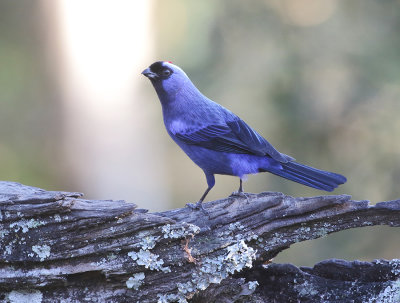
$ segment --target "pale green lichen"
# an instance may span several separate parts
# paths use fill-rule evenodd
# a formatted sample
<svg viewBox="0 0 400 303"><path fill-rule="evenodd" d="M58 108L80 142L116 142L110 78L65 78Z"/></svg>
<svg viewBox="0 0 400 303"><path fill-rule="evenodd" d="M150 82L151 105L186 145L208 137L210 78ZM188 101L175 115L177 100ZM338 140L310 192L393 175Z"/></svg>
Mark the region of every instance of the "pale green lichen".
<svg viewBox="0 0 400 303"><path fill-rule="evenodd" d="M113 260L117 259L117 256L114 254L112 253L107 256L108 260L112 261Z"/></svg>
<svg viewBox="0 0 400 303"><path fill-rule="evenodd" d="M10 255L12 254L13 248L14 246L17 242L17 238L14 239L7 243L9 244L7 246L6 244L3 254L5 257L7 254Z"/></svg>
<svg viewBox="0 0 400 303"><path fill-rule="evenodd" d="M240 222L230 223L227 229L219 233L218 232L218 237L222 240L226 242L228 244L239 241L243 240L247 241L258 240L258 235L257 235L252 231L245 232L245 228Z"/></svg>
<svg viewBox="0 0 400 303"><path fill-rule="evenodd" d="M315 238L322 238L328 235L329 232L330 231L324 228L320 228L318 229L314 232Z"/></svg>
<svg viewBox="0 0 400 303"><path fill-rule="evenodd" d="M252 268L252 262L255 257L256 251L252 248L246 245L246 243L242 240L238 242L228 247L227 246L228 253L225 259L231 266L228 266L227 269L228 272L233 273L236 271L241 271L245 267Z"/></svg>
<svg viewBox="0 0 400 303"><path fill-rule="evenodd" d="M400 259L394 259L390 261L389 260L389 264L392 268L391 272L397 276L400 276Z"/></svg>
<svg viewBox="0 0 400 303"><path fill-rule="evenodd" d="M9 230L5 229L0 229L0 238L4 238L5 236L9 234Z"/></svg>
<svg viewBox="0 0 400 303"><path fill-rule="evenodd" d="M132 289L130 288L135 288L133 289L138 290L141 285L143 284L143 280L145 279L145 274L142 272L135 274L126 281L127 288Z"/></svg>
<svg viewBox="0 0 400 303"><path fill-rule="evenodd" d="M183 303L187 303L187 302L186 298L183 297L175 294L171 294L165 295L158 294L158 299L157 303L165 303L174 302Z"/></svg>
<svg viewBox="0 0 400 303"><path fill-rule="evenodd" d="M36 245L32 246L32 251L35 252L40 259L40 261L45 261L43 260L47 258L50 256L50 252L51 250L50 246L43 244L45 245Z"/></svg>
<svg viewBox="0 0 400 303"><path fill-rule="evenodd" d="M38 290L12 290L7 296L6 300L10 303L41 303L43 299L43 294Z"/></svg>
<svg viewBox="0 0 400 303"><path fill-rule="evenodd" d="M199 262L201 265L198 270L193 273L191 277L191 280L185 283L177 283L178 291L178 295L182 295L186 298L190 298L199 290L204 290L211 284L217 284L230 275L236 272L240 272L243 268L247 267L252 268L252 263L256 256L256 250L246 244L244 240L241 240L231 245L226 248L226 253L212 258L206 257Z"/></svg>
<svg viewBox="0 0 400 303"><path fill-rule="evenodd" d="M5 247L4 254L6 254L11 255L12 253L12 245L8 245Z"/></svg>
<svg viewBox="0 0 400 303"><path fill-rule="evenodd" d="M219 233L218 236L221 237L225 237L227 241L228 240L233 240L233 236L240 237L242 237L243 232L242 232L245 228L240 222L237 222L229 224L227 230L224 231Z"/></svg>
<svg viewBox="0 0 400 303"><path fill-rule="evenodd" d="M228 226L228 230L232 232L234 232L238 230L243 230L245 227L239 222L234 222L236 223L232 223Z"/></svg>
<svg viewBox="0 0 400 303"><path fill-rule="evenodd" d="M188 237L186 236L193 236L198 233L200 232L200 227L196 226L198 225L190 224L186 223L185 225L175 225L167 224L162 227L161 230L164 235L164 238L176 239Z"/></svg>
<svg viewBox="0 0 400 303"><path fill-rule="evenodd" d="M314 296L318 294L318 290L315 289L313 284L308 282L309 281L305 281L300 284L298 284L294 285L294 290L298 292L299 295L303 297L303 296L310 297Z"/></svg>
<svg viewBox="0 0 400 303"><path fill-rule="evenodd" d="M259 237L257 234L251 233L250 235L246 237L246 241L258 240L258 236Z"/></svg>
<svg viewBox="0 0 400 303"><path fill-rule="evenodd" d="M400 279L397 279L384 288L378 295L374 297L369 299L368 303L376 302L389 303L396 303L400 302ZM390 261L389 260L389 264L392 268L391 270L394 275L395 273L396 277L400 277L400 260L398 259L394 259ZM379 264L378 261L375 263Z"/></svg>
<svg viewBox="0 0 400 303"><path fill-rule="evenodd" d="M178 291L181 294L191 293L195 292L197 288L204 290L205 288L204 289L201 285L197 285L197 287L192 283L194 282L189 281L185 283L177 283Z"/></svg>
<svg viewBox="0 0 400 303"><path fill-rule="evenodd" d="M258 281L249 281L248 284L248 288L251 290L255 290L258 285L259 285Z"/></svg>
<svg viewBox="0 0 400 303"><path fill-rule="evenodd" d="M57 215L54 215L54 220L57 222L61 222L61 218L59 214L55 214Z"/></svg>
<svg viewBox="0 0 400 303"><path fill-rule="evenodd" d="M136 261L137 265L142 266L148 269L152 270L161 271L165 273L171 272L171 268L163 266L164 262L161 258L160 260L159 257L160 256L149 251L154 248L160 238L161 237L157 237L147 234L149 233L144 233L139 235L141 240L139 243L140 249L138 252L134 251L129 252L128 255L132 260Z"/></svg>
<svg viewBox="0 0 400 303"><path fill-rule="evenodd" d="M145 236L140 243L140 247L141 246L143 250L149 250L154 248L156 244L160 237L149 236Z"/></svg>
<svg viewBox="0 0 400 303"><path fill-rule="evenodd" d="M46 224L46 223L42 221L38 221L34 219L29 219L31 220L21 220L10 224L10 228L14 228L15 227L14 231L17 232L21 230L23 233L27 233L31 228L36 228L42 225Z"/></svg>
<svg viewBox="0 0 400 303"><path fill-rule="evenodd" d="M94 267L95 266L101 267L107 264L116 259L117 259L117 256L114 254L112 253L102 258L97 262L93 262L91 263Z"/></svg>
<svg viewBox="0 0 400 303"><path fill-rule="evenodd" d="M377 303L375 302L384 303L399 303L400 301L400 279L397 280L391 283L386 287L376 296L369 298L368 303Z"/></svg>
<svg viewBox="0 0 400 303"><path fill-rule="evenodd" d="M288 240L282 237L277 233L274 233L272 238L268 240L263 239L265 238L259 237L258 239L258 243L262 244L265 243L264 249L268 251L271 247L276 246L278 246L286 243Z"/></svg>
<svg viewBox="0 0 400 303"><path fill-rule="evenodd" d="M217 284L228 277L229 275L240 271L246 267L252 268L252 263L256 257L256 250L248 246L244 240L240 240L225 248L225 252L220 255L213 257L206 257L200 260L199 259L197 270L193 272L189 280L184 283L177 283L178 292L174 294L163 295L159 294L157 302L161 303L174 302L179 302L183 303L192 298L194 294L200 290L204 290L211 284ZM258 285L257 281L250 281L247 287L252 290Z"/></svg>
<svg viewBox="0 0 400 303"><path fill-rule="evenodd" d="M91 264L99 267L103 266L103 265L108 263L107 259L105 258L101 258L100 260L96 262L92 262Z"/></svg>
<svg viewBox="0 0 400 303"><path fill-rule="evenodd" d="M139 265L143 266L148 269L153 270L155 270L165 272L169 272L171 271L169 267L163 267L164 262L162 259L158 260L159 256L150 252L149 250L144 250L142 249L138 252L129 252L128 255L130 257Z"/></svg>

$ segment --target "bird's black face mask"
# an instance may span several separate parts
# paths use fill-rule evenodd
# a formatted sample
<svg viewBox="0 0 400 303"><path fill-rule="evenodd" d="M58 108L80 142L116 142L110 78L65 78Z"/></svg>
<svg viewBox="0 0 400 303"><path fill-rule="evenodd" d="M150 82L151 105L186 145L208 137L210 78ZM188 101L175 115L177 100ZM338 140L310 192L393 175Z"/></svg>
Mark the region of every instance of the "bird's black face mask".
<svg viewBox="0 0 400 303"><path fill-rule="evenodd" d="M160 81L168 79L173 73L173 70L167 66L164 66L163 61L159 61L154 63L148 68L141 73L152 81Z"/></svg>

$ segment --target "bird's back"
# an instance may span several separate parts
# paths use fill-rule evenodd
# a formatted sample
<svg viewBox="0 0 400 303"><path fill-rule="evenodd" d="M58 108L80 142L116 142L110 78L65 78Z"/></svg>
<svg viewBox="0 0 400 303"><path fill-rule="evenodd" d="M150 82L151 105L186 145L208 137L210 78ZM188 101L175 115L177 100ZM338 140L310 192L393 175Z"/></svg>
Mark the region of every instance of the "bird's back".
<svg viewBox="0 0 400 303"><path fill-rule="evenodd" d="M190 82L185 84L174 97L173 102L163 103L162 105L164 122L168 132L174 134L184 132L192 132L210 125L226 125L227 122L232 121L239 118L230 111L219 104L211 100L205 96Z"/></svg>

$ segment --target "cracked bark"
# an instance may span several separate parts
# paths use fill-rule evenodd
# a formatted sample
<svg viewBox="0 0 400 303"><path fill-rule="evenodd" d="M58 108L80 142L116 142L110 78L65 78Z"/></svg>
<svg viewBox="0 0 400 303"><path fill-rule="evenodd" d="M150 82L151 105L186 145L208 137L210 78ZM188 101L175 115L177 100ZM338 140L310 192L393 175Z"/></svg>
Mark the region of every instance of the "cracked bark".
<svg viewBox="0 0 400 303"><path fill-rule="evenodd" d="M347 195L322 196L306 198L295 198L274 192L248 194L248 198L231 197L203 205L210 215L184 208L150 214L132 204L121 201L83 199L79 193L52 192L11 182L0 182L0 302L21 302L26 299L35 302L158 302L312 302L400 302L400 260L376 260L372 262L329 260L316 264L313 268L298 267L288 264L266 264L269 260L294 243L321 237L333 232L356 227L377 225L400 226L400 200L379 203L373 206L366 201L354 201Z"/></svg>

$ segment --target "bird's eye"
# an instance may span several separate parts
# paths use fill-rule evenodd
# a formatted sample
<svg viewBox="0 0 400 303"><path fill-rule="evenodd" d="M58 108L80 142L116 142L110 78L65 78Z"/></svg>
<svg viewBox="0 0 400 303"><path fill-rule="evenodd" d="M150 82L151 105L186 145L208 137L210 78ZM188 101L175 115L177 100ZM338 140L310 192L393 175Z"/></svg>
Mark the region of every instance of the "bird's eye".
<svg viewBox="0 0 400 303"><path fill-rule="evenodd" d="M171 74L171 71L168 69L164 69L162 72L162 76L167 77Z"/></svg>

